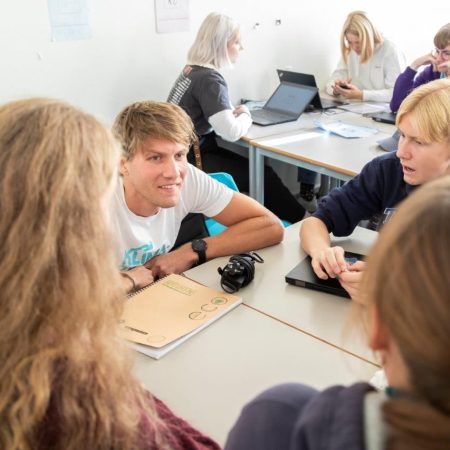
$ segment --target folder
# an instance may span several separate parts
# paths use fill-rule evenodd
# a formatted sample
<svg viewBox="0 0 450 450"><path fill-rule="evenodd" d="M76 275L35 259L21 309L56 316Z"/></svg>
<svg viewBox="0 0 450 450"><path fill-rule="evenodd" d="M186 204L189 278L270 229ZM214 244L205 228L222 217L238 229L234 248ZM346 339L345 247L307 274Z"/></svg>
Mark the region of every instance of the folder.
<svg viewBox="0 0 450 450"><path fill-rule="evenodd" d="M119 324L119 336L129 341L131 347L138 351L154 358L158 359L242 303L242 298L235 295L223 292L210 288L181 275L171 274L132 294L126 299L123 314Z"/></svg>

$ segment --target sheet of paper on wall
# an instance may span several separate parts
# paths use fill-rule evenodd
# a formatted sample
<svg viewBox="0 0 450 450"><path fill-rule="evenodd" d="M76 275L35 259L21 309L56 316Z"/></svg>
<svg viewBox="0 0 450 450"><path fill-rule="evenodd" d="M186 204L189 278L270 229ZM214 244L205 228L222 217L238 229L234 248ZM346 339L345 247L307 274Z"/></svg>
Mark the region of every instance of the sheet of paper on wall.
<svg viewBox="0 0 450 450"><path fill-rule="evenodd" d="M359 138L368 137L378 133L378 129L372 127L356 125L339 121L332 122L328 123L323 123L317 120L314 125L323 130L340 136L346 138Z"/></svg>
<svg viewBox="0 0 450 450"><path fill-rule="evenodd" d="M87 0L48 0L48 7L51 30L51 40L55 42L60 41L67 41L92 39L92 32L89 20L89 14L87 4Z"/></svg>
<svg viewBox="0 0 450 450"><path fill-rule="evenodd" d="M189 0L155 0L155 11L156 29L157 33L169 33L189 31Z"/></svg>

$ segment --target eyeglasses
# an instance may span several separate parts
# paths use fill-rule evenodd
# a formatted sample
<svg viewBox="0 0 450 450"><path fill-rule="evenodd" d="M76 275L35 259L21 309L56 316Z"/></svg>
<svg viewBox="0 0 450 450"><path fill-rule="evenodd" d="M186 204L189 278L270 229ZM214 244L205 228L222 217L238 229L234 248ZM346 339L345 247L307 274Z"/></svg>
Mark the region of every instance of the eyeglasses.
<svg viewBox="0 0 450 450"><path fill-rule="evenodd" d="M444 50L435 48L431 53L433 57L437 57L440 56L445 60L449 60L450 58L450 50Z"/></svg>

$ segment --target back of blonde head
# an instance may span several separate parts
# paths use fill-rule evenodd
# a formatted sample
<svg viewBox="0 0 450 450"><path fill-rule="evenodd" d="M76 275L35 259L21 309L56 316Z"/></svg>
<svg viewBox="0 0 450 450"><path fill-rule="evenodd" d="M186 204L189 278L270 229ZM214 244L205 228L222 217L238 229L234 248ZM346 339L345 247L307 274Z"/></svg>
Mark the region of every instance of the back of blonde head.
<svg viewBox="0 0 450 450"><path fill-rule="evenodd" d="M0 401L0 449L37 449L46 447L51 441L54 448L76 449L83 448L133 448L136 440L137 408L143 395L136 383L130 378L129 365L119 344L114 337L122 299L118 276L109 247L105 218L105 197L117 169L118 147L110 133L92 117L62 102L48 99L32 99L10 103L0 108L0 253Z"/></svg>
<svg viewBox="0 0 450 450"><path fill-rule="evenodd" d="M361 47L360 62L363 63L367 62L372 56L375 50L376 45L382 43L384 39L379 31L375 27L369 19L364 11L354 11L348 15L341 32L341 37L340 41L341 45L341 53L344 61L347 61L350 50L349 46L348 46L346 37L347 33L351 33L359 38Z"/></svg>
<svg viewBox="0 0 450 450"><path fill-rule="evenodd" d="M407 114L410 119L420 131L420 138L428 142L448 142L450 146L450 79L438 79L423 85L412 91L402 103L397 114L396 121L397 127Z"/></svg>
<svg viewBox="0 0 450 450"><path fill-rule="evenodd" d="M200 27L195 40L188 53L188 64L200 65L210 64L217 68L221 68L231 65L228 55L227 44L236 36L239 31L239 25L229 17L218 13L210 13L204 20Z"/></svg>
<svg viewBox="0 0 450 450"><path fill-rule="evenodd" d="M387 401L384 407L384 416L391 429L390 449L427 450L448 448L450 444L450 360L448 355L450 344L450 279L447 272L450 267L450 176L446 176L422 186L403 203L394 217L382 230L378 242L370 255L363 285L369 304L375 305L381 320L394 338L409 370L412 392L400 394Z"/></svg>

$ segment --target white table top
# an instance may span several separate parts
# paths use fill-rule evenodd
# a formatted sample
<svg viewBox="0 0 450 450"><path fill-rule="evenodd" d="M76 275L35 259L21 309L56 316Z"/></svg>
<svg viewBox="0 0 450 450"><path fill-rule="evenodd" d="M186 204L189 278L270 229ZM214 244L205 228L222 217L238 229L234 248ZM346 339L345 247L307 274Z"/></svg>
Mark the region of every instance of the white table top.
<svg viewBox="0 0 450 450"><path fill-rule="evenodd" d="M251 138L249 144L261 149L269 151L276 160L277 155L281 155L339 172L345 175L354 176L360 172L364 165L375 157L385 153L378 146L377 141L393 134L395 127L387 124L375 122L369 118L354 113L344 112L334 116L327 116L323 113L320 119L323 123L332 122L339 120L350 124L366 126L378 129L378 133L369 137L348 139L326 132L317 128L311 123L307 126L305 118L303 128L292 129L286 132L279 132L275 135Z"/></svg>
<svg viewBox="0 0 450 450"><path fill-rule="evenodd" d="M262 390L278 383L298 381L320 389L335 384L348 384L361 380L369 380L378 368L372 365L249 308L243 305L234 310L157 361L141 354L136 354L134 372L152 393L167 403L174 412L187 420L194 426L223 444L230 429L237 418L243 405Z"/></svg>
<svg viewBox="0 0 450 450"><path fill-rule="evenodd" d="M284 277L305 255L300 247L299 238L300 222L289 227L285 231L285 237L281 244L264 249L258 252L266 261L262 264L256 264L255 278L249 285L239 291L245 304L331 344L375 363L377 358L367 348L364 337L359 334L355 328L355 335L344 336L346 331L352 331L352 327L346 322L352 304L351 300L320 292L287 284ZM188 276L209 286L220 289L220 277L217 272L217 267L222 266L227 262L229 258L218 258L186 272ZM358 227L350 238L339 239L343 247L347 250L365 254L376 238L377 233Z"/></svg>
<svg viewBox="0 0 450 450"><path fill-rule="evenodd" d="M368 117L338 109L331 109L331 110L308 112L302 114L297 121L267 126L261 126L253 124L247 133L242 139L247 142L252 140L256 140L270 136L279 135L304 130L308 130L316 128L314 122L318 120L325 122L332 122L338 120L346 121L349 120L356 124L370 126L374 127L383 132L391 134L395 131L395 126L377 122Z"/></svg>

